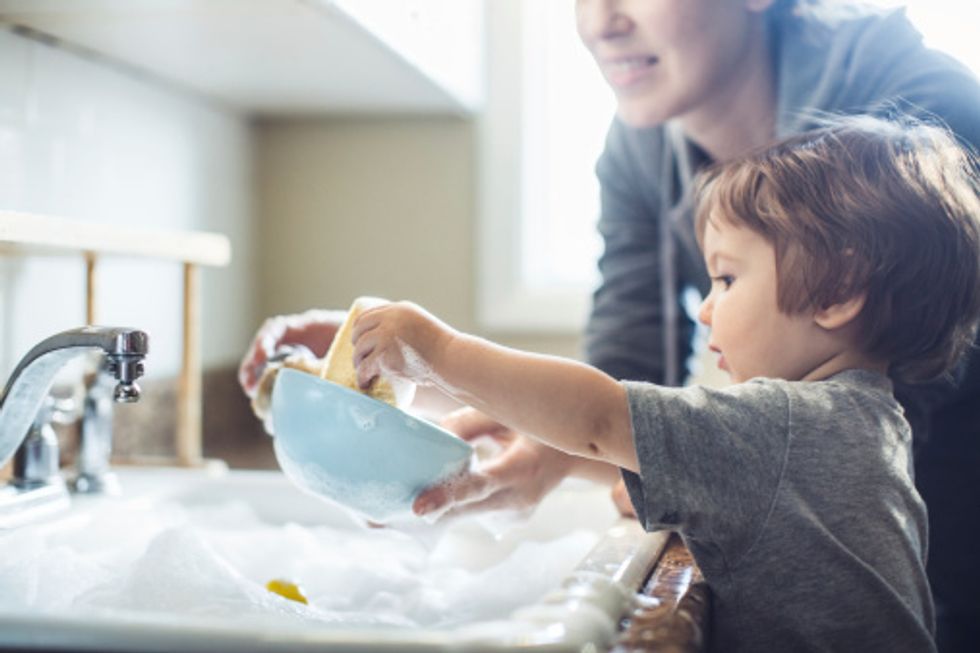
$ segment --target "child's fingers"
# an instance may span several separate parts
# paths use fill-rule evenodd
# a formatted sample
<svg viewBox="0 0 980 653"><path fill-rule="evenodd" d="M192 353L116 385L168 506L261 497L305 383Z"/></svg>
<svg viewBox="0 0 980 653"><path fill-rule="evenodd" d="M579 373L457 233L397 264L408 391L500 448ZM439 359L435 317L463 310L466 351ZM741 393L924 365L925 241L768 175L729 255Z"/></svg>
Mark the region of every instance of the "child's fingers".
<svg viewBox="0 0 980 653"><path fill-rule="evenodd" d="M357 373L357 386L362 389L367 389L378 375L378 358L374 338L370 336L366 336L355 342L353 355L354 359L354 369Z"/></svg>
<svg viewBox="0 0 980 653"><path fill-rule="evenodd" d="M364 334L377 328L381 321L379 312L385 307L376 307L365 311L355 319L351 334L352 342L356 344Z"/></svg>
<svg viewBox="0 0 980 653"><path fill-rule="evenodd" d="M368 390L371 386L375 379L379 376L377 372L372 370L370 366L364 365L357 368L357 386L363 390Z"/></svg>
<svg viewBox="0 0 980 653"><path fill-rule="evenodd" d="M356 368L360 368L371 355L375 352L377 343L375 338L371 336L364 336L354 341L353 352L353 364Z"/></svg>

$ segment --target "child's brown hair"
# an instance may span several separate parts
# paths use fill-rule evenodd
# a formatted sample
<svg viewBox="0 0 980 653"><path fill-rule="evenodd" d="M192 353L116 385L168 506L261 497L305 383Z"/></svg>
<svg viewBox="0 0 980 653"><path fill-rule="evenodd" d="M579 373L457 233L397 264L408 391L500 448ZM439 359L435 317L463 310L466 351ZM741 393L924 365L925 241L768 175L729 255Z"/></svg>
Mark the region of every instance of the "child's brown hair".
<svg viewBox="0 0 980 653"><path fill-rule="evenodd" d="M823 308L864 294L865 303L857 319L858 346L868 355L889 362L892 375L906 381L925 381L948 371L972 342L980 308L980 177L977 159L945 129L908 118L885 120L867 115L826 119L820 127L740 159L712 167L697 180L696 230L700 241L708 220L723 220L752 229L773 243L776 255L779 309L790 314Z"/></svg>

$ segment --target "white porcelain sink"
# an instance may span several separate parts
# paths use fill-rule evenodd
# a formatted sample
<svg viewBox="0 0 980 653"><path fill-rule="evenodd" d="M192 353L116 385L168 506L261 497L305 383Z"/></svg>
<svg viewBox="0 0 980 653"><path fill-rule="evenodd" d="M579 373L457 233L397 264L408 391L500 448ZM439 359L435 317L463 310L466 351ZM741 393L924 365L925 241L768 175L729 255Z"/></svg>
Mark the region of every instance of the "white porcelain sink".
<svg viewBox="0 0 980 653"><path fill-rule="evenodd" d="M231 472L226 470L122 469L123 498L74 498L71 510L57 518L0 533L0 648L118 651L386 651L441 650L496 651L518 647L538 650L577 651L606 648L666 541L666 534L645 534L635 521L617 519L605 488L570 481L556 490L528 520L466 519L447 524L407 523L396 528L372 529L330 504L298 491L278 472ZM304 590L310 605L290 601L264 589L274 577L297 582Z"/></svg>

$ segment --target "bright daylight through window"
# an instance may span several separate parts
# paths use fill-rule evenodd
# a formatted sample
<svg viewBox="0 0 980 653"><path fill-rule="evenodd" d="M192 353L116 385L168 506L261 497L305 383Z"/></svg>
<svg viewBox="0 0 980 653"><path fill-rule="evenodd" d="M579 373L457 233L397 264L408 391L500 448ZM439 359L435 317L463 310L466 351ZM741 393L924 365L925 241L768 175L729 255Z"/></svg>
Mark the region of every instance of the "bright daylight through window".
<svg viewBox="0 0 980 653"><path fill-rule="evenodd" d="M520 2L491 0L491 26L489 61L510 71L491 71L491 95L486 128L494 133L485 137L517 148L515 155L490 157L485 173L496 180L485 192L512 195L510 204L488 196L483 203L483 234L493 237L481 238L481 319L486 326L509 329L576 331L583 326L591 292L598 280L596 261L602 246L594 225L599 213L598 187L593 169L615 108L613 97L575 31L574 0L539 0ZM950 53L980 73L980 50L975 31L980 22L980 5L974 0L869 0L873 4L887 7L903 5L930 45ZM502 30L508 32L509 45L523 43L521 56L504 55ZM508 76L521 82L493 83ZM506 110L518 114L501 119Z"/></svg>

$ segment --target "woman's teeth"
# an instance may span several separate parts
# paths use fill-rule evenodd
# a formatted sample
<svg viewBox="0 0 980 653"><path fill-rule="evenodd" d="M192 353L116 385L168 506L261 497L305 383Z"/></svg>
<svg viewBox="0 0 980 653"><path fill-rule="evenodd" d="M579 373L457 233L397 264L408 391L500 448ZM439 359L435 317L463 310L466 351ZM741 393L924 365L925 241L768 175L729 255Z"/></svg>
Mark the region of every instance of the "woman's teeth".
<svg viewBox="0 0 980 653"><path fill-rule="evenodd" d="M637 57L633 58L620 60L611 63L609 67L612 72L619 73L627 73L645 68L655 63L656 57Z"/></svg>

